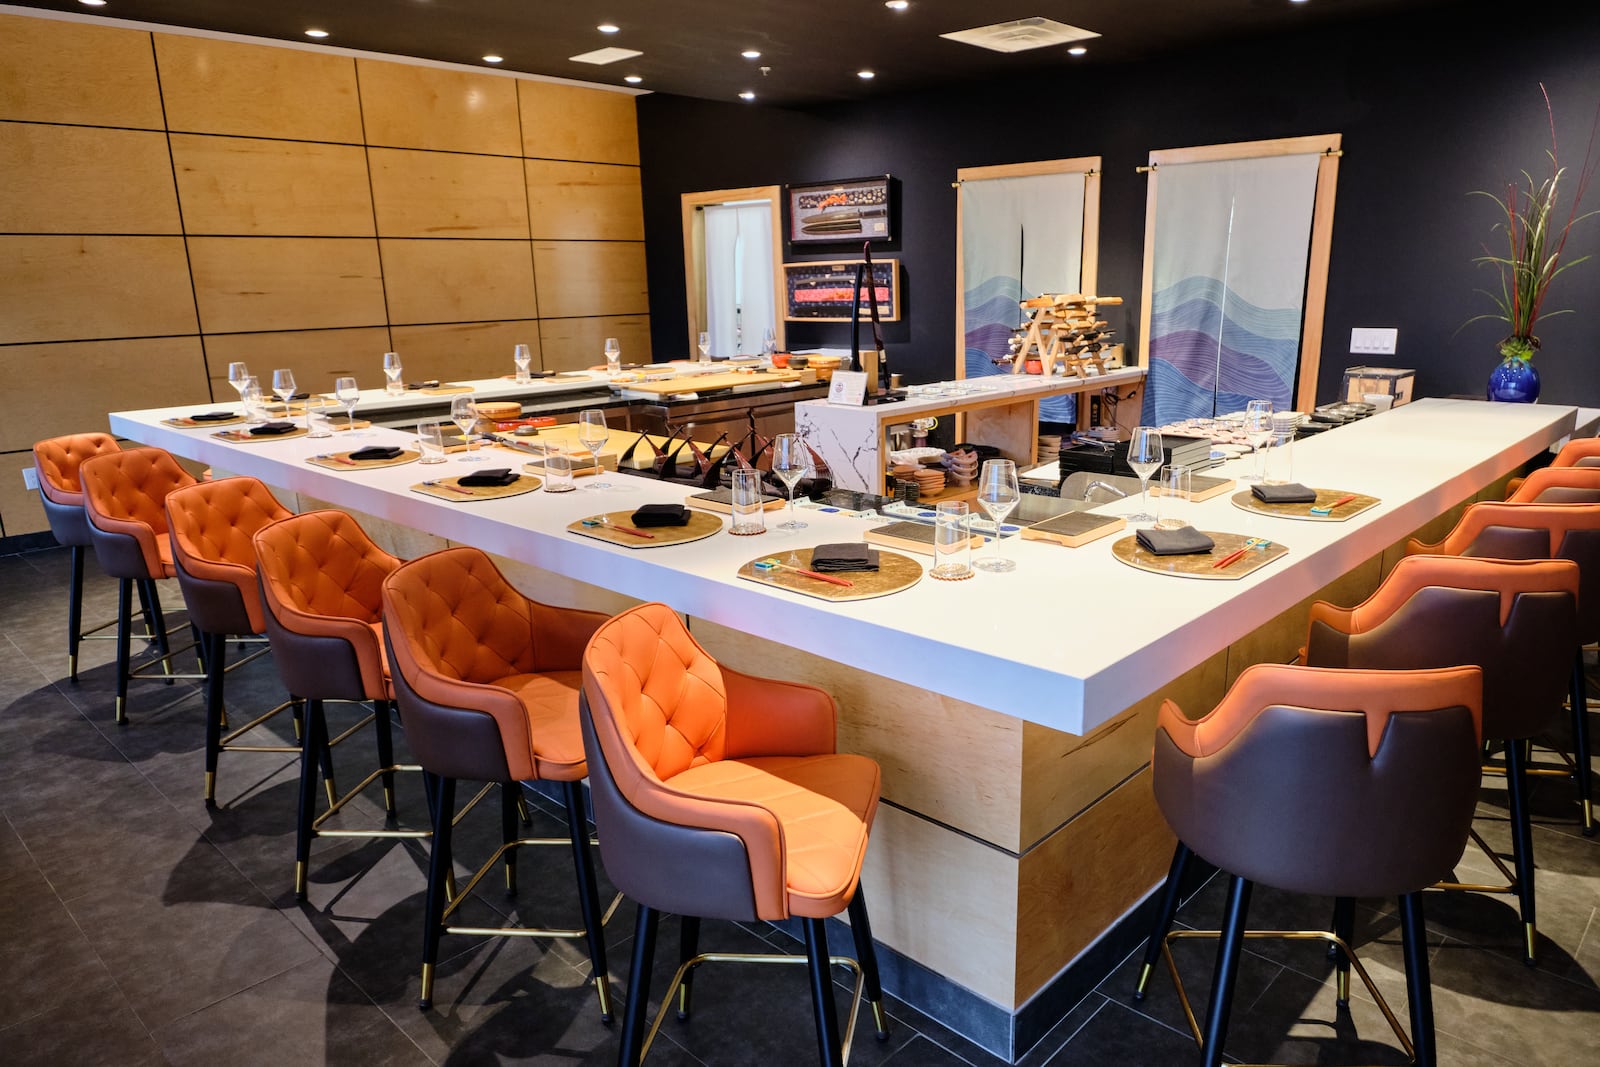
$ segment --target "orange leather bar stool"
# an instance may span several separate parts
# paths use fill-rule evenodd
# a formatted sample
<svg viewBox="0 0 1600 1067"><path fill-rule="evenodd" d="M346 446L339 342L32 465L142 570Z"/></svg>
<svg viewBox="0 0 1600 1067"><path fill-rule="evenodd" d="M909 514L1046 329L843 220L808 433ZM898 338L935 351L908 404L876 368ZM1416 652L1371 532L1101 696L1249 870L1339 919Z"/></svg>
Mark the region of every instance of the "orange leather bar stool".
<svg viewBox="0 0 1600 1067"><path fill-rule="evenodd" d="M614 884L639 905L619 1064L637 1067L677 991L680 1018L687 1018L692 968L714 957L697 953L700 918L740 921L801 919L822 1063L842 1065L864 984L881 1039L887 1036L871 930L859 878L881 789L879 767L869 758L836 752L836 708L830 695L815 687L747 675L721 666L696 643L678 616L663 604L643 604L612 619L597 631L584 654L583 722L593 804L605 867ZM842 1039L836 1017L824 920L848 909L856 949L857 993ZM663 910L684 916L680 966L647 1035L645 1019L658 918Z"/></svg>
<svg viewBox="0 0 1600 1067"><path fill-rule="evenodd" d="M69 589L68 626L69 679L77 682L80 641L116 624L114 619L84 632L82 621L82 598L85 549L93 544L84 508L79 468L85 459L121 450L115 437L102 433L86 433L57 437L38 442L32 447L41 500L51 532L58 544L70 549L72 574ZM146 588L142 584L138 588L142 601L147 601Z"/></svg>
<svg viewBox="0 0 1600 1067"><path fill-rule="evenodd" d="M374 781L382 778L386 814L395 815L394 771L417 767L395 765L391 729L392 689L381 636L382 582L402 561L379 548L351 516L338 510L320 510L292 516L261 527L253 537L266 613L264 619L275 665L287 690L307 701L302 754L296 849L295 888L297 899L305 900L312 837L423 838L429 831L400 829L324 829L323 824ZM320 816L314 815L318 753L331 747L324 709L325 701L372 702L373 713L335 739L335 745L371 722L375 725L379 768L350 791L339 797L330 772L323 768L330 808Z"/></svg>
<svg viewBox="0 0 1600 1067"><path fill-rule="evenodd" d="M603 1021L612 1015L603 926L581 785L587 771L577 713L583 646L606 615L553 607L528 599L511 586L483 551L460 546L421 557L394 570L383 582L384 625L396 693L409 742L430 782L434 821L425 918L420 1007L431 1007L435 966L443 932L586 939ZM520 839L517 824L518 782L539 780L562 783L583 922L581 930L451 927L450 916L495 864L504 859L507 889L515 891L515 849L524 845L566 843L566 839ZM482 866L464 889L447 902L457 779L489 783L472 804L497 782L501 787L503 844Z"/></svg>
<svg viewBox="0 0 1600 1067"><path fill-rule="evenodd" d="M1243 939L1247 936L1326 940L1348 957L1414 1062L1427 1067L1437 1064L1421 892L1449 874L1465 846L1480 783L1479 759L1482 674L1476 666L1420 671L1325 669L1293 665L1259 664L1245 669L1214 711L1193 721L1169 700L1159 710L1151 774L1155 798L1180 845L1229 874L1223 931L1172 931L1162 945L1206 1067L1221 1065ZM1409 1040L1341 934L1244 930L1252 885L1258 882L1291 892L1345 897L1399 897L1411 1032ZM1204 1029L1197 1022L1166 943L1184 937L1215 937L1221 935Z"/></svg>
<svg viewBox="0 0 1600 1067"><path fill-rule="evenodd" d="M243 745L237 739L291 706L299 719L300 701L285 702L223 737L226 660L228 637L264 634L266 625L252 537L261 527L292 515L255 477L231 477L175 489L165 500L174 565L192 625L201 633L206 675L205 802L214 807L218 756L221 751L298 752L300 747ZM235 665L241 665L265 653L264 647Z"/></svg>
<svg viewBox="0 0 1600 1067"><path fill-rule="evenodd" d="M1570 679L1571 649L1575 645L1580 574L1577 564L1567 560L1515 561L1461 557L1416 555L1402 559L1371 599L1349 610L1318 602L1311 609L1305 661L1312 666L1369 669L1407 669L1476 665L1483 670L1482 726L1484 738L1506 741L1508 794L1515 873L1508 870L1474 831L1473 838L1507 878L1505 887L1446 883L1441 887L1518 894L1525 938L1525 961L1534 962L1536 941L1535 870L1522 742L1545 729L1558 713Z"/></svg>
<svg viewBox="0 0 1600 1067"><path fill-rule="evenodd" d="M1583 465L1548 467L1533 471L1506 500L1511 503L1574 503L1591 504L1600 503L1600 467Z"/></svg>
<svg viewBox="0 0 1600 1067"><path fill-rule="evenodd" d="M1600 438L1571 438L1562 448L1550 465L1550 468L1593 468L1600 467ZM1507 499L1516 495L1524 482L1525 478L1513 478L1507 483Z"/></svg>
<svg viewBox="0 0 1600 1067"><path fill-rule="evenodd" d="M1538 775L1571 776L1575 781L1584 835L1596 834L1593 795L1586 679L1582 647L1600 641L1600 505L1479 502L1468 507L1450 534L1438 545L1425 545L1412 539L1406 547L1409 554L1433 554L1514 559L1568 559L1577 563L1581 572L1577 644L1573 650L1569 702L1574 751L1570 769L1530 768L1529 773Z"/></svg>
<svg viewBox="0 0 1600 1067"><path fill-rule="evenodd" d="M85 460L78 468L91 541L103 571L119 581L117 683L115 722L125 725L128 682L150 666L130 668L131 595L135 582L141 587L150 628L158 644L165 681L171 681L170 647L155 580L176 576L164 505L167 494L196 482L167 451L154 448L139 448L105 453Z"/></svg>

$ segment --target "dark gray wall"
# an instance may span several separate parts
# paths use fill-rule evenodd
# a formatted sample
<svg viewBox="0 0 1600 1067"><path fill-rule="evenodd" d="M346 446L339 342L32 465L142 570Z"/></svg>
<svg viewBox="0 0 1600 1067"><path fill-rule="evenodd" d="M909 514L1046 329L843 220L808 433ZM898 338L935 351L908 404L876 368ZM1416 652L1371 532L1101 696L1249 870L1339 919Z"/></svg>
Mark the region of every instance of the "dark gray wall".
<svg viewBox="0 0 1600 1067"><path fill-rule="evenodd" d="M1506 6L1467 5L1450 17L1381 20L1360 30L1266 41L1130 67L1063 66L1058 74L879 99L861 105L799 112L656 95L638 101L653 340L658 359L687 354L679 199L681 192L886 174L896 177L898 238L873 254L902 260L904 321L884 327L894 365L917 381L949 377L955 364L955 171L962 167L1088 155L1103 156L1099 291L1129 299L1112 324L1136 352L1147 180L1134 171L1153 149L1337 132L1343 139L1318 399L1334 398L1345 366L1376 361L1347 354L1351 326L1397 326L1400 341L1393 365L1416 368L1419 395L1481 394L1502 332L1492 321L1461 325L1491 306L1476 290L1497 285L1493 273L1471 262L1492 241L1495 207L1469 190L1500 190L1522 170L1546 174L1549 131L1539 86L1543 81L1554 105L1560 154L1572 177L1583 159L1600 102L1600 4L1559 1L1518 5L1510 25ZM1546 307L1575 310L1542 323L1539 367L1547 401L1600 405L1600 259L1578 265L1555 286ZM845 325L790 324L790 347L848 343ZM1566 251L1569 258L1600 253L1600 217L1581 225ZM859 245L786 248L785 260L859 257ZM1585 204L1600 209L1600 184ZM1477 39L1461 45L1464 27Z"/></svg>

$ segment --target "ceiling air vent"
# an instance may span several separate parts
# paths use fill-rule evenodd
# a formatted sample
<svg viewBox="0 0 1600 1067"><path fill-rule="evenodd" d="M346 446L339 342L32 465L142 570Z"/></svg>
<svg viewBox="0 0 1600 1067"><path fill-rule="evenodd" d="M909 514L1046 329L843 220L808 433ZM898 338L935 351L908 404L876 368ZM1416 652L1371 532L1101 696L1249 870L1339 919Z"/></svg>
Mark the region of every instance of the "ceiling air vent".
<svg viewBox="0 0 1600 1067"><path fill-rule="evenodd" d="M608 47L569 57L570 61L586 63L597 65L604 65L643 55L641 51L617 47Z"/></svg>
<svg viewBox="0 0 1600 1067"><path fill-rule="evenodd" d="M942 38L1003 53L1012 53L1095 38L1101 34L1041 17L1034 17L1014 21L941 34Z"/></svg>

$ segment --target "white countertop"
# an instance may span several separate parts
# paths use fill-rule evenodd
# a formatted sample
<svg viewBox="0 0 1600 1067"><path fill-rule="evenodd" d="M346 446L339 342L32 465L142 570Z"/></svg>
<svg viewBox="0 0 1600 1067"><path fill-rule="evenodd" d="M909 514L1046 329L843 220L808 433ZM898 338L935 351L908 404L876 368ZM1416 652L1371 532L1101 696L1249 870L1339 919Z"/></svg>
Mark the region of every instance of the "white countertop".
<svg viewBox="0 0 1600 1067"><path fill-rule="evenodd" d="M111 414L113 432L193 459L535 565L635 597L664 601L677 610L764 636L840 662L1071 733L1084 733L1353 568L1572 431L1575 408L1429 399L1295 443L1295 479L1313 486L1361 491L1382 498L1382 504L1345 523L1320 523L1267 518L1240 511L1224 495L1190 506L1196 527L1264 536L1289 548L1288 556L1238 581L1199 581L1138 572L1114 560L1110 537L1075 550L1013 538L1004 548L1018 563L1017 570L948 584L927 577L907 592L872 600L833 604L736 578L736 568L750 559L825 542L855 540L875 521L807 511L807 530L743 538L725 535L669 548L628 550L565 532L565 525L585 515L681 499L693 489L622 475L607 478L617 488L449 504L406 490L424 477L465 473L474 467L521 464L515 453L491 451L492 462L338 472L306 464L307 455L377 443L410 443L411 435L379 427L363 438L299 439L243 446L216 440L208 430L162 428L160 418L201 410L193 406ZM1235 460L1207 473L1233 476L1246 468ZM1101 510L1129 512L1137 501L1118 502Z"/></svg>

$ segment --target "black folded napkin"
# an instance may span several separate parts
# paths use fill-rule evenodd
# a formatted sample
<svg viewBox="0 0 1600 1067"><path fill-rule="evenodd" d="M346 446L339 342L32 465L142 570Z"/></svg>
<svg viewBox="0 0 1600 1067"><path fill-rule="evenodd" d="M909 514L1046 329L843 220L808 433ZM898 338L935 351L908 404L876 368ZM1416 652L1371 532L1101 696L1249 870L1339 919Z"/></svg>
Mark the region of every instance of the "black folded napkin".
<svg viewBox="0 0 1600 1067"><path fill-rule="evenodd" d="M284 434L293 432L299 428L294 422L283 421L269 422L249 429L249 434L263 436Z"/></svg>
<svg viewBox="0 0 1600 1067"><path fill-rule="evenodd" d="M642 528L688 525L690 514L683 504L645 504L632 513L631 520L633 525Z"/></svg>
<svg viewBox="0 0 1600 1067"><path fill-rule="evenodd" d="M1204 554L1214 549L1214 540L1191 526L1174 529L1145 528L1137 531L1136 538L1139 545L1147 551L1158 556L1189 554Z"/></svg>
<svg viewBox="0 0 1600 1067"><path fill-rule="evenodd" d="M387 460L397 458L402 454L402 449L397 446L367 446L348 454L349 459L359 461Z"/></svg>
<svg viewBox="0 0 1600 1067"><path fill-rule="evenodd" d="M1257 483L1251 487L1252 495L1260 501L1271 504L1304 503L1314 503L1316 499L1316 491L1298 483L1269 484Z"/></svg>
<svg viewBox="0 0 1600 1067"><path fill-rule="evenodd" d="M435 379L417 382L410 382L404 384L408 390L417 390L429 388L438 388L441 384L439 380Z"/></svg>
<svg viewBox="0 0 1600 1067"><path fill-rule="evenodd" d="M513 484L519 480L520 475L509 468L488 468L471 474L458 477L457 484L464 487L501 487Z"/></svg>
<svg viewBox="0 0 1600 1067"><path fill-rule="evenodd" d="M875 571L879 569L879 552L864 542L821 544L812 550L810 569L823 573L846 571Z"/></svg>
<svg viewBox="0 0 1600 1067"><path fill-rule="evenodd" d="M224 412L205 412L192 414L187 417L189 421L196 422L224 421L234 419L238 417L235 412L228 411Z"/></svg>

